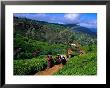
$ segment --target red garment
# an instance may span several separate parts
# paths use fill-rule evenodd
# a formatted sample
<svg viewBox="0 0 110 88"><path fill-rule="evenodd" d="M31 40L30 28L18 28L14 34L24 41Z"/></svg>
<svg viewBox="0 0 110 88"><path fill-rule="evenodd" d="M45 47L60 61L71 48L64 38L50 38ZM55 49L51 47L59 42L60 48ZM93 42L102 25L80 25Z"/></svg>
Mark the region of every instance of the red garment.
<svg viewBox="0 0 110 88"><path fill-rule="evenodd" d="M49 56L48 61L49 61L53 58L51 58Z"/></svg>

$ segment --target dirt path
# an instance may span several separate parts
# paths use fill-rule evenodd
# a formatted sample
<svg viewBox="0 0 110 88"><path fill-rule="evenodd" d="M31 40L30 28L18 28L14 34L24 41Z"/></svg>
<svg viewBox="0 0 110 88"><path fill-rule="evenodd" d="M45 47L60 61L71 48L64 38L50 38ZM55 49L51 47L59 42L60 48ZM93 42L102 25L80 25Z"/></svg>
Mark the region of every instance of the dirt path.
<svg viewBox="0 0 110 88"><path fill-rule="evenodd" d="M63 66L64 65L60 64L58 65L54 65L52 68L46 69L43 71L41 71L35 74L36 75L52 75L60 70Z"/></svg>

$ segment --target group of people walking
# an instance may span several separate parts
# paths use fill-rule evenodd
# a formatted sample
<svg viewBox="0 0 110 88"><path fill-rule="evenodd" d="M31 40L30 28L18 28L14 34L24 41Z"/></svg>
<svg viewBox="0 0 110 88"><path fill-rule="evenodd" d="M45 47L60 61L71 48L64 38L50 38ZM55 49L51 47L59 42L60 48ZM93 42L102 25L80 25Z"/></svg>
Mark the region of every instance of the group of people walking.
<svg viewBox="0 0 110 88"><path fill-rule="evenodd" d="M61 62L64 66L65 65L67 61L65 57L66 56L60 55L59 54L54 58L52 58L52 55L47 55L47 68L51 68L53 65L57 64L61 64Z"/></svg>

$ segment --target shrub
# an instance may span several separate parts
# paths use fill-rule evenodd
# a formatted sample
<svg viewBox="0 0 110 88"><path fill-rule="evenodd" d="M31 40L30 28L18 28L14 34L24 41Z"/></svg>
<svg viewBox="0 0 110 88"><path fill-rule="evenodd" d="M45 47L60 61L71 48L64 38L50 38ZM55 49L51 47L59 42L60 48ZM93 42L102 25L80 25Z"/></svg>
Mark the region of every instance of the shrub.
<svg viewBox="0 0 110 88"><path fill-rule="evenodd" d="M96 75L97 73L97 64L96 53L87 53L87 54L76 56L70 59L67 63L59 72L55 73L55 75Z"/></svg>
<svg viewBox="0 0 110 88"><path fill-rule="evenodd" d="M46 68L47 64L46 59L45 61L44 56L40 56L40 57L30 59L29 61L29 59L21 60L14 60L14 75L26 75L35 74L35 72L37 72L41 70Z"/></svg>

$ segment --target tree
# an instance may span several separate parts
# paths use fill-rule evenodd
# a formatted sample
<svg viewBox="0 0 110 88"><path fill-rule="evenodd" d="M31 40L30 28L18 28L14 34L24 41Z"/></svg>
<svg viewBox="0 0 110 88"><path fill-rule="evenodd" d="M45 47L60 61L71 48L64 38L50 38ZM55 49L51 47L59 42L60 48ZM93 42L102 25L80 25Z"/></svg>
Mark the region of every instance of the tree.
<svg viewBox="0 0 110 88"><path fill-rule="evenodd" d="M62 30L59 34L59 36L62 42L68 45L70 45L68 44L72 41L73 35L72 31L68 29L64 29L66 30Z"/></svg>

